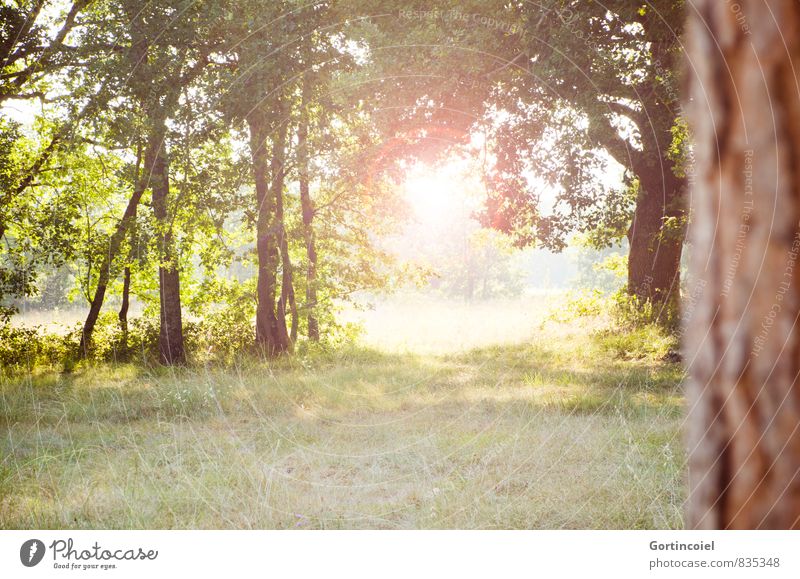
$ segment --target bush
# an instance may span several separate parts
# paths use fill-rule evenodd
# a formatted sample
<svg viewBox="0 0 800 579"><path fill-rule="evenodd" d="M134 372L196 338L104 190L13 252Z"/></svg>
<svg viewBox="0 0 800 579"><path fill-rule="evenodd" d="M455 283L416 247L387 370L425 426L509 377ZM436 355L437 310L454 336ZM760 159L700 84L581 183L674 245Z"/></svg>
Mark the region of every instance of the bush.
<svg viewBox="0 0 800 579"><path fill-rule="evenodd" d="M594 335L601 350L611 353L615 357L623 359L641 359L679 361L679 339L676 331L677 325L676 308L659 307L650 301L631 296L623 289L610 296L606 296L599 290L585 290L576 293L570 292L565 305L559 308L550 315L550 319L560 322L569 322L577 318L599 318L607 315L601 329L595 331Z"/></svg>
<svg viewBox="0 0 800 579"><path fill-rule="evenodd" d="M187 351L196 361L215 361L225 363L230 363L238 357L253 350L254 336L254 317L246 308L238 307L234 304L217 311L209 313L202 320L189 322L184 325Z"/></svg>
<svg viewBox="0 0 800 579"><path fill-rule="evenodd" d="M614 294L611 299L611 314L615 323L623 329L633 329L650 325L657 325L674 334L679 324L678 308L676 303L658 303L628 294L624 287Z"/></svg>
<svg viewBox="0 0 800 579"><path fill-rule="evenodd" d="M39 366L55 367L62 363L70 350L71 341L69 336L63 336L44 332L40 327L28 328L17 328L9 325L5 325L0 328L0 366L4 370L25 370L30 371Z"/></svg>
<svg viewBox="0 0 800 579"><path fill-rule="evenodd" d="M673 360L679 347L677 336L660 325L650 323L621 331L617 328L608 329L597 333L597 343L603 351L608 352L618 358L630 360L639 359L647 359L655 361L668 360Z"/></svg>
<svg viewBox="0 0 800 579"><path fill-rule="evenodd" d="M584 289L576 292L571 291L567 293L566 302L563 306L555 310L550 314L549 318L558 322L568 322L578 318L599 317L608 310L608 299L601 290L595 289L590 290Z"/></svg>

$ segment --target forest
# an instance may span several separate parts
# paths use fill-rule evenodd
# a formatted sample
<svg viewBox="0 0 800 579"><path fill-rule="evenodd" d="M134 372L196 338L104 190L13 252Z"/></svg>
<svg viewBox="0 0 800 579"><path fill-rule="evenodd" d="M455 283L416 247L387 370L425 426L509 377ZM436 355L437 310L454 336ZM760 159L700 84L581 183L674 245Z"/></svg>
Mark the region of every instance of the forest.
<svg viewBox="0 0 800 579"><path fill-rule="evenodd" d="M0 11L0 528L787 528L800 526L800 460L795 268L800 236L798 157L800 40L781 34L800 22L798 5L775 0L529 1L483 0L4 0Z"/></svg>

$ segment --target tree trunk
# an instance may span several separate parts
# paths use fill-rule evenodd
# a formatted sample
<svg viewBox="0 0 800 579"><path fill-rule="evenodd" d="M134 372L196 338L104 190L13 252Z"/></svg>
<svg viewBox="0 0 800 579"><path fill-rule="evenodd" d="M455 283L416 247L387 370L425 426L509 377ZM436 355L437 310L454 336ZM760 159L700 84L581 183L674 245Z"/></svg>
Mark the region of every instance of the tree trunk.
<svg viewBox="0 0 800 579"><path fill-rule="evenodd" d="M288 303L291 319L290 330L286 337L289 346L288 349L291 350L297 338L298 328L298 315L294 288L293 283L293 270L289 254L288 245L288 238L285 231L285 227L281 226L281 243L282 274L281 295L279 302L279 319L283 319L283 327L286 328L286 308Z"/></svg>
<svg viewBox="0 0 800 579"><path fill-rule="evenodd" d="M108 285L112 279L111 272L113 262L117 255L123 240L131 225L135 220L138 205L146 187L144 179L139 179L140 154L137 154L136 175L133 192L130 198L123 215L109 241L109 246L103 258L99 271L98 283L90 305L90 309L82 329L78 353L81 358L87 358L92 335L103 304Z"/></svg>
<svg viewBox="0 0 800 579"><path fill-rule="evenodd" d="M298 163L299 183L303 228L303 234L306 247L307 260L306 279L306 302L308 337L313 342L319 341L319 323L315 314L315 309L317 305L317 254L313 223L315 213L310 194L308 142L308 112L310 87L307 74L304 79L298 133L297 157Z"/></svg>
<svg viewBox="0 0 800 579"><path fill-rule="evenodd" d="M292 340L287 328L286 315L287 302L294 308L293 314L296 320L296 308L294 304L293 276L284 221L283 200L283 192L285 181L285 148L288 129L288 123L281 119L282 123L277 130L273 144L271 173L272 177L273 198L275 203L275 212L273 229L276 233L282 269L281 293L276 312L278 334L283 351L289 351L292 347Z"/></svg>
<svg viewBox="0 0 800 579"><path fill-rule="evenodd" d="M250 134L250 145L256 194L257 216L256 228L258 269L257 282L256 345L264 350L268 355L273 356L285 351L286 346L278 330L278 321L275 310L275 304L277 288L277 271L279 256L277 238L273 227L275 207L274 196L267 179L268 169L266 145L267 130L263 119L258 112L254 112L247 118ZM273 169L276 164L273 157Z"/></svg>
<svg viewBox="0 0 800 579"><path fill-rule="evenodd" d="M128 341L128 317L131 277L131 270L129 266L124 267L123 280L123 285L121 305L118 315L123 342L122 345L124 350L127 351Z"/></svg>
<svg viewBox="0 0 800 579"><path fill-rule="evenodd" d="M152 205L158 231L157 236L160 263L159 270L160 323L159 344L159 351L161 362L168 365L183 364L185 360L180 294L179 266L175 253L167 202L169 197L169 162L166 147L166 125L164 117L154 119L153 134L151 141L152 146L146 163L152 192Z"/></svg>
<svg viewBox="0 0 800 579"><path fill-rule="evenodd" d="M628 294L654 303L659 321L667 321L677 303L680 293L680 265L684 234L684 216L683 203L685 180L674 176L671 163L664 162L651 166L633 167L639 179L640 187L633 218L628 234L629 247L628 264Z"/></svg>
<svg viewBox="0 0 800 579"><path fill-rule="evenodd" d="M690 102L696 161L691 236L693 243L691 278L697 280L686 304L687 360L692 360L688 390L690 413L688 523L695 528L799 528L800 522L800 329L796 323L800 310L800 227L800 98L797 74L800 69L800 4L783 0L738 0L741 18L731 11L730 4L716 0L693 0L690 7L688 36L691 64Z"/></svg>
<svg viewBox="0 0 800 579"><path fill-rule="evenodd" d="M664 74L664 70L678 70L679 56L674 35L667 30L658 18L644 18L644 36L650 44L651 65L648 69L648 82L650 88L640 101L642 108L636 119L642 146L641 152L626 150L623 156L630 158L630 168L639 180L639 192L628 236L629 247L627 291L630 295L653 304L656 321L663 324L671 324L677 321L677 310L681 286L680 264L685 232L686 212L684 208L687 179L676 177L674 162L667 157L673 140L672 130L676 118L681 114L678 90Z"/></svg>

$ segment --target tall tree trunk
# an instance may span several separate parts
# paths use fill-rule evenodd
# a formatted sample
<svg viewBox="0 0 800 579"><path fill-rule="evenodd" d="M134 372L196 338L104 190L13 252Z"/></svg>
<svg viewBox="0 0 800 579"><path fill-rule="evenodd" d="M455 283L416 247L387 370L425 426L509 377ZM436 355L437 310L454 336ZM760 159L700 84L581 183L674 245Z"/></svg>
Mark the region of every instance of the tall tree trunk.
<svg viewBox="0 0 800 579"><path fill-rule="evenodd" d="M800 3L781 0L738 0L742 19L737 19L728 3L711 0L691 0L688 35L693 76L690 85L691 121L695 137L696 183L692 196L692 278L697 280L686 304L688 360L692 360L688 393L690 411L688 519L692 528L800 528L800 330L797 321L800 310L800 226L800 95L798 91L800 64Z"/></svg>
<svg viewBox="0 0 800 579"><path fill-rule="evenodd" d="M250 145L257 206L256 242L258 265L257 281L256 344L271 356L284 352L287 346L282 339L278 329L279 325L275 310L277 287L277 271L279 260L279 252L277 238L273 225L275 208L274 189L268 182L268 168L266 144L267 129L265 121L256 110L247 119L250 135ZM273 155L273 171L276 163Z"/></svg>
<svg viewBox="0 0 800 579"><path fill-rule="evenodd" d="M291 320L289 332L286 336L290 351L297 339L298 327L298 315L293 280L293 269L290 258L288 247L288 237L285 231L285 227L281 226L281 248L282 270L281 296L279 300L279 319L283 319L283 327L286 328L286 309L288 304Z"/></svg>
<svg viewBox="0 0 800 579"><path fill-rule="evenodd" d="M303 231L307 257L306 282L306 304L308 337L313 342L319 341L319 322L314 312L317 305L317 257L316 244L313 223L315 212L310 194L309 171L308 138L308 122L310 94L310 87L309 72L304 79L298 130L297 161L298 161L299 185L302 215Z"/></svg>
<svg viewBox="0 0 800 579"><path fill-rule="evenodd" d="M282 123L277 130L273 143L272 160L272 184L275 209L273 229L276 233L276 241L279 249L282 269L281 294L278 302L276 315L278 324L277 329L283 351L289 351L292 347L292 340L287 328L286 315L287 302L294 303L293 274L288 248L288 241L284 224L283 191L285 183L286 141L288 130L288 122L281 118ZM296 320L296 306L293 313Z"/></svg>
<svg viewBox="0 0 800 579"><path fill-rule="evenodd" d="M146 187L144 179L138 178L141 161L141 151L137 151L136 174L133 192L129 200L122 218L118 223L115 230L110 239L108 248L104 255L98 274L98 281L88 314L82 329L78 353L81 358L87 358L92 335L103 304L108 285L112 279L112 266L125 236L135 219L138 205Z"/></svg>
<svg viewBox="0 0 800 579"><path fill-rule="evenodd" d="M122 346L123 352L127 353L128 347L128 315L130 302L131 270L130 263L137 257L137 235L135 222L137 210L134 207L132 223L130 227L129 244L129 252L128 257L129 263L125 265L123 273L123 284L121 301L121 305L118 314L122 336ZM137 150L137 158L135 178L138 187L142 178L140 172L141 142Z"/></svg>
<svg viewBox="0 0 800 579"><path fill-rule="evenodd" d="M680 264L685 232L685 204L686 178L677 178L673 161L667 158L673 139L672 129L676 118L681 114L678 89L662 71L677 69L680 52L676 48L677 40L655 16L643 20L644 36L650 44L650 56L652 63L648 70L649 91L641 100L642 111L638 115L637 121L642 147L641 152L627 150L622 154L630 157L630 169L639 179L639 192L632 222L628 234L629 247L627 288L630 295L653 304L658 322L675 323L681 285Z"/></svg>
<svg viewBox="0 0 800 579"><path fill-rule="evenodd" d="M154 118L153 133L150 141L157 146L150 148L150 155L146 162L146 169L149 173L153 210L158 230L157 237L160 264L159 269L160 325L159 342L159 351L161 362L168 365L183 364L185 360L180 293L179 266L172 236L168 207L169 191L169 162L166 147L166 119L162 116Z"/></svg>

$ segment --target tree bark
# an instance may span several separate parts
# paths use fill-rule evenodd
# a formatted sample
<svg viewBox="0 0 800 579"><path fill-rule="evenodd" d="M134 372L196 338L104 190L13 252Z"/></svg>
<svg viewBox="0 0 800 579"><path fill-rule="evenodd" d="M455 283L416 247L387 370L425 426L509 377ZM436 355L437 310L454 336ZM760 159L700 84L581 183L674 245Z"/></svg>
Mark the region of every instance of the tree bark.
<svg viewBox="0 0 800 579"><path fill-rule="evenodd" d="M157 114L153 121L151 141L155 146L150 148L149 157L146 161L152 195L153 210L157 228L157 242L159 254L159 282L160 316L159 351L161 362L167 365L182 364L186 362L184 347L180 293L179 266L175 252L167 203L169 196L169 162L166 147L166 117Z"/></svg>
<svg viewBox="0 0 800 579"><path fill-rule="evenodd" d="M698 528L800 528L800 345L800 264L800 98L797 75L800 70L800 4L783 0L738 0L739 13L734 13L728 3L715 0L692 0L689 7L690 108L694 140L696 186L693 190L691 277L696 280L685 306L687 360L691 360L688 396L690 409L688 525Z"/></svg>
<svg viewBox="0 0 800 579"><path fill-rule="evenodd" d="M310 98L310 87L307 73L304 79L298 130L297 161L298 159L299 187L302 215L303 233L307 257L306 280L306 296L307 328L309 340L314 342L319 341L319 323L314 311L317 305L317 258L316 243L313 225L315 211L310 194L309 171L308 138L308 110Z"/></svg>
<svg viewBox="0 0 800 579"><path fill-rule="evenodd" d="M273 197L275 204L275 211L273 228L276 233L276 240L280 253L282 276L280 297L278 301L276 314L278 334L283 351L290 351L292 347L292 339L287 328L286 315L287 302L290 306L295 320L296 318L296 310L293 285L293 273L288 248L288 241L284 221L283 198L283 191L285 183L286 141L288 130L288 122L281 118L282 123L278 128L273 142L272 161L272 180Z"/></svg>
<svg viewBox="0 0 800 579"><path fill-rule="evenodd" d="M263 349L270 356L276 355L285 351L287 345L282 339L278 329L278 320L275 310L275 304L277 289L277 272L279 257L277 238L273 225L275 208L274 189L268 182L268 168L266 144L267 131L265 119L255 110L247 119L250 135L250 146L255 187L257 216L256 229L256 244L258 264L257 283L256 333L255 340L258 347ZM273 170L276 163L273 155Z"/></svg>
<svg viewBox="0 0 800 579"><path fill-rule="evenodd" d="M118 317L122 334L123 344L123 348L127 351L128 341L128 315L130 296L131 274L131 270L129 266L124 267L123 280L123 286L121 304L120 309L118 313Z"/></svg>
<svg viewBox="0 0 800 579"><path fill-rule="evenodd" d="M665 24L657 12L643 19L644 38L650 43L650 64L647 69L646 90L634 92L642 110L633 110L623 106L623 111L630 111L629 119L635 123L639 130L642 150L632 149L628 143L614 139L608 150L618 161L629 169L639 180L639 191L631 225L627 235L629 243L627 293L641 301L652 302L657 322L671 324L675 322L681 286L680 262L685 235L686 215L685 205L686 179L676 176L674 162L667 157L673 140L672 129L676 119L681 114L679 92L664 71L677 71L679 54L675 34ZM608 132L618 133L607 121L600 129L601 142L611 141Z"/></svg>
<svg viewBox="0 0 800 579"><path fill-rule="evenodd" d="M634 172L638 176L640 189L628 235L629 247L627 293L640 299L654 303L659 321L666 321L674 310L679 297L681 283L680 266L684 235L684 213L683 202L685 187L685 179L674 176L672 164L665 162L650 166L642 165L634 167ZM675 227L666 226L671 221Z"/></svg>

